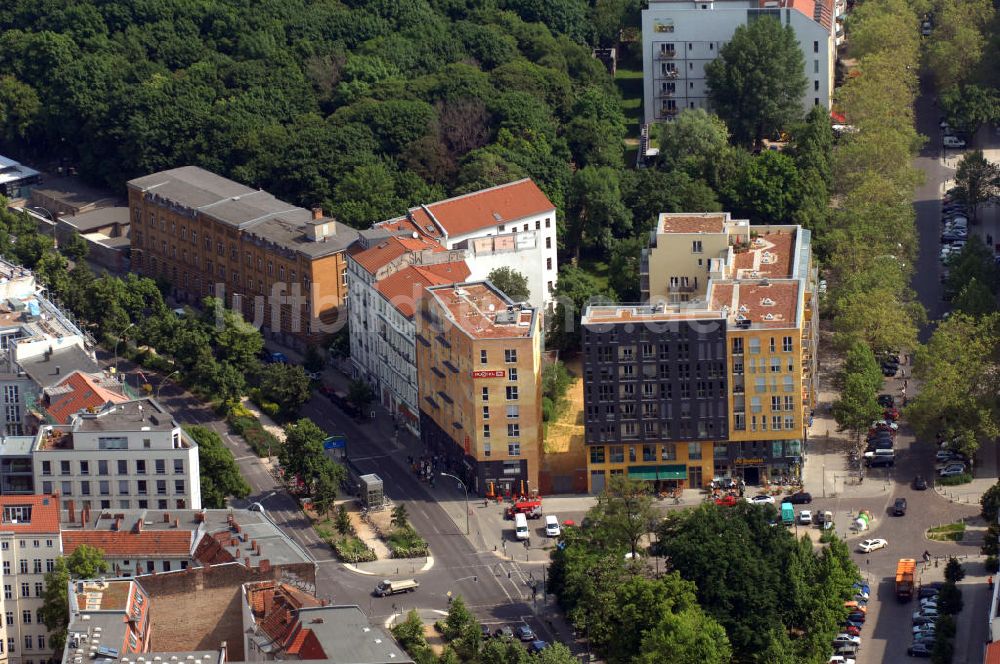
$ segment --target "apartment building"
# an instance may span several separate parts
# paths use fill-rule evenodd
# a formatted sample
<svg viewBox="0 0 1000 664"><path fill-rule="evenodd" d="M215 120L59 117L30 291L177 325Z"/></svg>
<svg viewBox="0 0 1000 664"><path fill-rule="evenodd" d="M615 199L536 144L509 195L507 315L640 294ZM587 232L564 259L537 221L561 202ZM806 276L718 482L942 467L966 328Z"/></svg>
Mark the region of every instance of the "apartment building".
<svg viewBox="0 0 1000 664"><path fill-rule="evenodd" d="M279 342L299 349L338 329L347 292L345 251L358 237L357 231L324 215L321 209L306 210L280 200L265 191L253 189L191 165L137 178L128 183L129 202L132 218L132 265L138 273L169 280L175 297L196 303L209 294L220 298Z"/></svg>
<svg viewBox="0 0 1000 664"><path fill-rule="evenodd" d="M57 497L44 495L25 496L0 496L0 559L2 566L3 598L1 611L4 617L0 632L0 660L16 664L44 664L60 656L48 646L49 633L40 615L44 599L44 574L53 570L56 558L61 555L59 506Z"/></svg>
<svg viewBox="0 0 1000 664"><path fill-rule="evenodd" d="M710 108L704 66L718 56L719 50L730 40L737 28L763 16L772 16L793 29L803 53L808 86L802 100L804 112L818 105L830 110L833 91L838 38L843 30L840 20L845 10L844 0L650 0L649 7L642 11L644 110L646 123L670 121L683 109Z"/></svg>
<svg viewBox="0 0 1000 664"><path fill-rule="evenodd" d="M404 216L377 224L372 230L361 232L357 245L348 254L348 289L350 293L351 357L355 373L372 385L380 401L405 426L419 436L414 310L426 287L485 279L493 269L507 265L528 278L530 305L541 312L551 305L557 270L554 206L530 179L519 181L412 209Z"/></svg>
<svg viewBox="0 0 1000 664"><path fill-rule="evenodd" d="M154 400L147 398L117 404L109 404L93 412L76 413L70 425L46 425L39 430L31 453L35 487L43 493L58 493L63 499L63 509L69 509L70 500L81 509L198 509L201 505L199 460L197 446L171 415Z"/></svg>
<svg viewBox="0 0 1000 664"><path fill-rule="evenodd" d="M752 485L780 475L800 475L802 450L817 388L816 345L818 338L815 286L817 269L812 265L810 232L798 226L750 226L746 220L732 220L727 213L661 214L641 262L641 278L646 304L589 307L583 318L585 426L591 492L599 492L613 474L654 482L659 488L705 486L714 477L739 477Z"/></svg>
<svg viewBox="0 0 1000 664"><path fill-rule="evenodd" d="M536 308L514 303L488 281L426 287L426 296L417 302L416 333L421 438L429 450L444 457L449 471L463 478L472 493L527 493L538 490L539 457L542 439L541 394L541 318Z"/></svg>

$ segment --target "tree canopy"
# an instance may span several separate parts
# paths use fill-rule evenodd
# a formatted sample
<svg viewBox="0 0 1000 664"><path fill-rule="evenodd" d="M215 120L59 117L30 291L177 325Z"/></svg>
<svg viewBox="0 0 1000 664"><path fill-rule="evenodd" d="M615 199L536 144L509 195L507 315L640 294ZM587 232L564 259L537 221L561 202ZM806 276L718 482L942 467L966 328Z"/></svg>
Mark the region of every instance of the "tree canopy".
<svg viewBox="0 0 1000 664"><path fill-rule="evenodd" d="M195 425L186 427L187 433L194 439L198 446L202 502L205 507L217 509L224 508L228 497L245 498L250 492L250 486L242 476L232 453L224 444L218 433L203 426Z"/></svg>

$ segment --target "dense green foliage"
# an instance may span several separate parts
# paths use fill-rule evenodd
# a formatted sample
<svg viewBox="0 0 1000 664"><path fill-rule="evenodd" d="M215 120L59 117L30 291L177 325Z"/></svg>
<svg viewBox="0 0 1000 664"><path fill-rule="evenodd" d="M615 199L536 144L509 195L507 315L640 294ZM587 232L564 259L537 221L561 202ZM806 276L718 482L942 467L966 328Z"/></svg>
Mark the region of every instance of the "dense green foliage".
<svg viewBox="0 0 1000 664"><path fill-rule="evenodd" d="M198 446L200 472L201 476L201 493L203 506L212 509L221 509L226 507L227 497L244 498L250 493L250 486L242 476L232 453L225 445L217 433L203 426L191 426L186 428L187 433L194 439Z"/></svg>
<svg viewBox="0 0 1000 664"><path fill-rule="evenodd" d="M29 141L33 150L72 159L85 177L118 189L132 177L183 164L196 164L305 206L320 205L347 223L361 228L404 211L406 206L531 175L559 207L565 202L572 175L570 165L620 167L625 121L613 83L601 64L590 56L590 45L616 34L626 15L634 16L638 2L565 0L554 2L527 0L360 0L344 3L309 2L247 3L239 0L123 2L13 0L0 17L0 136Z"/></svg>
<svg viewBox="0 0 1000 664"><path fill-rule="evenodd" d="M487 278L502 292L510 299L514 302L520 302L530 300L530 292L527 277L507 265L502 267L496 268L489 273Z"/></svg>
<svg viewBox="0 0 1000 664"><path fill-rule="evenodd" d="M64 646L69 622L68 584L71 580L96 578L110 568L104 558L104 551L87 545L80 545L67 557L60 556L55 561L53 569L44 575L45 587L42 606L39 610L39 618L48 630L50 647L59 652Z"/></svg>
<svg viewBox="0 0 1000 664"><path fill-rule="evenodd" d="M542 409L543 419L546 423L557 419L567 405L566 394L569 389L578 379L570 373L562 362L556 360L544 366L542 374L542 384L543 398Z"/></svg>
<svg viewBox="0 0 1000 664"><path fill-rule="evenodd" d="M303 418L285 427L286 438L279 455L282 466L289 476L297 479L312 497L315 509L321 515L327 513L333 509L338 490L346 479L346 470L326 455L322 444L328 435L309 418Z"/></svg>

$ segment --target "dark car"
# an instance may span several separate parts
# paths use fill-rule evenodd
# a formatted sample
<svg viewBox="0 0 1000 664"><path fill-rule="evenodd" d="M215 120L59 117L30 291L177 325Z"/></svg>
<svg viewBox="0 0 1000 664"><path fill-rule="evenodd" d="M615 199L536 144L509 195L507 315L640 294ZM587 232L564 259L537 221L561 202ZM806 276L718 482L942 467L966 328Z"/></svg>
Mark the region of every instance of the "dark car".
<svg viewBox="0 0 1000 664"><path fill-rule="evenodd" d="M937 618L928 616L919 616L912 621L914 626L928 625L932 625L936 624Z"/></svg>
<svg viewBox="0 0 1000 664"><path fill-rule="evenodd" d="M845 620L843 624L846 627L854 627L859 629L859 630L863 627L864 623L860 621L849 620Z"/></svg>
<svg viewBox="0 0 1000 664"><path fill-rule="evenodd" d="M481 635L483 640L489 639L492 635L492 633L489 625L485 624L480 624L481 631Z"/></svg>
<svg viewBox="0 0 1000 664"><path fill-rule="evenodd" d="M808 504L812 502L812 497L810 493L806 492L797 492L782 499L782 503L803 504Z"/></svg>
<svg viewBox="0 0 1000 664"><path fill-rule="evenodd" d="M541 652L550 646L546 641L542 640L534 640L528 645L527 651L532 654L536 654Z"/></svg>
<svg viewBox="0 0 1000 664"><path fill-rule="evenodd" d="M893 394L880 394L877 398L877 402L881 407L886 408L893 407L895 404L895 400Z"/></svg>
<svg viewBox="0 0 1000 664"><path fill-rule="evenodd" d="M899 368L899 364L882 364L882 372L885 377L891 377L895 376Z"/></svg>
<svg viewBox="0 0 1000 664"><path fill-rule="evenodd" d="M926 490L928 487L927 481L921 475L917 475L913 481L913 490Z"/></svg>
<svg viewBox="0 0 1000 664"><path fill-rule="evenodd" d="M908 648L908 656L915 657L927 658L931 657L932 647L926 643L917 642Z"/></svg>
<svg viewBox="0 0 1000 664"><path fill-rule="evenodd" d="M856 611L848 615L847 620L853 623L864 623L866 619L866 614L860 611Z"/></svg>
<svg viewBox="0 0 1000 664"><path fill-rule="evenodd" d="M889 456L877 456L866 460L865 459L866 464L869 468L886 467L894 467L894 458Z"/></svg>
<svg viewBox="0 0 1000 664"><path fill-rule="evenodd" d="M513 638L514 634L512 628L506 625L504 625L494 630L494 636L500 638Z"/></svg>
<svg viewBox="0 0 1000 664"><path fill-rule="evenodd" d="M905 498L900 497L895 500L893 507L893 516L904 516L906 512L907 508L907 502Z"/></svg>
<svg viewBox="0 0 1000 664"><path fill-rule="evenodd" d="M530 626L523 624L518 626L515 632L516 636L522 641L528 642L529 641L534 641L536 638L535 634Z"/></svg>

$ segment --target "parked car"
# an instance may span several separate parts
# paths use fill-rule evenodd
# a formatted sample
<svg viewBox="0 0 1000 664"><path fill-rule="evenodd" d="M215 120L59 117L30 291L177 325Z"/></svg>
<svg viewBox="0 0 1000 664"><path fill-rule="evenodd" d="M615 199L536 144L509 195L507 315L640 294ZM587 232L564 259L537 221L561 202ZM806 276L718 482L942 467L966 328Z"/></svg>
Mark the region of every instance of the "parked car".
<svg viewBox="0 0 1000 664"><path fill-rule="evenodd" d="M860 646L861 642L861 638L857 636L852 636L845 633L841 633L834 638L832 642L834 646L841 644L854 644Z"/></svg>
<svg viewBox="0 0 1000 664"><path fill-rule="evenodd" d="M852 658L847 658L843 656L838 655L834 655L828 660L828 664L856 664L856 660Z"/></svg>
<svg viewBox="0 0 1000 664"><path fill-rule="evenodd" d="M966 146L966 142L958 137L947 135L943 137L943 147L948 148L963 148Z"/></svg>
<svg viewBox="0 0 1000 664"><path fill-rule="evenodd" d="M922 475L917 475L913 481L913 489L922 491L928 488L927 482Z"/></svg>
<svg viewBox="0 0 1000 664"><path fill-rule="evenodd" d="M916 657L927 658L931 657L932 650L933 649L926 644L917 642L910 646L907 652L910 657Z"/></svg>
<svg viewBox="0 0 1000 664"><path fill-rule="evenodd" d="M845 626L858 628L860 630L864 625L864 621L858 621L845 619L844 624Z"/></svg>
<svg viewBox="0 0 1000 664"><path fill-rule="evenodd" d="M512 628L507 625L503 625L494 631L494 636L500 638L513 638L514 634Z"/></svg>
<svg viewBox="0 0 1000 664"><path fill-rule="evenodd" d="M812 515L810 510L801 510L799 514L799 523L802 525L810 525L812 522Z"/></svg>
<svg viewBox="0 0 1000 664"><path fill-rule="evenodd" d="M894 467L894 458L890 456L876 456L865 460L866 465L870 468L885 467Z"/></svg>
<svg viewBox="0 0 1000 664"><path fill-rule="evenodd" d="M927 617L922 615L921 617L914 619L913 622L914 625L932 625L936 622L936 618Z"/></svg>
<svg viewBox="0 0 1000 664"><path fill-rule="evenodd" d="M558 519L555 515L546 515L545 520L545 532L547 537L559 537L561 533L561 528Z"/></svg>
<svg viewBox="0 0 1000 664"><path fill-rule="evenodd" d="M893 516L904 516L906 512L907 508L907 503L906 498L900 497L895 500L893 507Z"/></svg>
<svg viewBox="0 0 1000 664"><path fill-rule="evenodd" d="M894 395L890 394L880 394L877 398L877 402L881 407L885 408L894 407L895 403Z"/></svg>
<svg viewBox="0 0 1000 664"><path fill-rule="evenodd" d="M541 640L535 640L527 647L527 651L531 654L536 654L541 652L550 646L547 641Z"/></svg>
<svg viewBox="0 0 1000 664"><path fill-rule="evenodd" d="M834 655L840 655L846 657L855 657L858 651L858 646L855 644L843 644L836 647L834 651Z"/></svg>
<svg viewBox="0 0 1000 664"><path fill-rule="evenodd" d="M853 612L849 614L847 619L852 622L857 623L862 623L863 625L866 620L866 614L859 611L860 612Z"/></svg>
<svg viewBox="0 0 1000 664"><path fill-rule="evenodd" d="M954 454L953 450L945 449L941 449L936 452L935 457L936 462L945 462L949 461L953 458Z"/></svg>
<svg viewBox="0 0 1000 664"><path fill-rule="evenodd" d="M861 627L854 624L845 624L842 628L842 632L854 636L861 636Z"/></svg>
<svg viewBox="0 0 1000 664"><path fill-rule="evenodd" d="M782 502L786 502L794 504L808 504L812 502L811 494L807 492L796 492L782 499Z"/></svg>
<svg viewBox="0 0 1000 664"><path fill-rule="evenodd" d="M869 553L879 549L886 548L888 543L885 539L878 538L874 539L867 539L861 542L858 547L858 550L863 553Z"/></svg>
<svg viewBox="0 0 1000 664"><path fill-rule="evenodd" d="M964 464L951 464L939 470L939 477L945 477L956 476L965 473L965 468Z"/></svg>
<svg viewBox="0 0 1000 664"><path fill-rule="evenodd" d="M767 504L774 505L776 501L775 501L774 497L766 494L761 494L759 495L753 496L750 500L751 503L756 504Z"/></svg>
<svg viewBox="0 0 1000 664"><path fill-rule="evenodd" d="M913 613L913 618L915 619L920 616L924 616L928 617L937 618L938 616L938 612L936 608L922 608L921 610Z"/></svg>
<svg viewBox="0 0 1000 664"><path fill-rule="evenodd" d="M517 627L515 634L519 640L526 642L536 640L535 634L530 626L523 624Z"/></svg>

